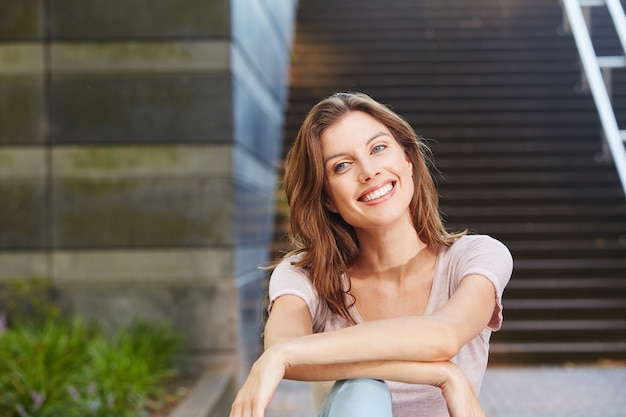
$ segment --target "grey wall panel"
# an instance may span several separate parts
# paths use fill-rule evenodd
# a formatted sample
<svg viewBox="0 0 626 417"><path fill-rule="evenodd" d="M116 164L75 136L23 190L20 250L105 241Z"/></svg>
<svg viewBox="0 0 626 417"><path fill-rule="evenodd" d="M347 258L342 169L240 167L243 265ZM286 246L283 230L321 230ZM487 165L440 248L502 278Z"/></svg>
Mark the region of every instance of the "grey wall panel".
<svg viewBox="0 0 626 417"><path fill-rule="evenodd" d="M46 203L46 185L44 180L30 179L5 179L0 181L0 250L39 249L46 247L46 226L45 219Z"/></svg>
<svg viewBox="0 0 626 417"><path fill-rule="evenodd" d="M229 141L232 129L232 113L230 77L226 75L176 75L127 75L81 76L71 77L67 76L53 77L51 89L52 142L56 144L71 143L174 143L220 141Z"/></svg>
<svg viewBox="0 0 626 417"><path fill-rule="evenodd" d="M42 39L44 31L43 26L44 19L43 0L22 0L16 1L4 0L0 6L0 40L21 40Z"/></svg>
<svg viewBox="0 0 626 417"><path fill-rule="evenodd" d="M50 4L51 33L53 38L58 39L75 38L80 39L89 38L112 39L145 38L228 36L230 32L230 0L89 0L52 0Z"/></svg>
<svg viewBox="0 0 626 417"><path fill-rule="evenodd" d="M204 178L155 178L148 180L143 179L89 180L55 180L53 187L53 243L56 248L95 247L119 247L182 246L226 244L232 244L233 190L229 180Z"/></svg>

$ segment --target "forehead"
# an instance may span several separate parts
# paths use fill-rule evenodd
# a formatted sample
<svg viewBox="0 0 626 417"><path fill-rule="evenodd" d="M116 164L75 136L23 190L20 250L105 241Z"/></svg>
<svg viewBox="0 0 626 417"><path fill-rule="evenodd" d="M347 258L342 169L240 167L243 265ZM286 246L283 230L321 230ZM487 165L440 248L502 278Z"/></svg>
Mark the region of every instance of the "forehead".
<svg viewBox="0 0 626 417"><path fill-rule="evenodd" d="M334 124L324 130L320 137L323 153L334 147L343 145L356 144L367 141L376 134L383 133L391 136L391 133L385 125L369 114L359 111L351 111L345 115Z"/></svg>

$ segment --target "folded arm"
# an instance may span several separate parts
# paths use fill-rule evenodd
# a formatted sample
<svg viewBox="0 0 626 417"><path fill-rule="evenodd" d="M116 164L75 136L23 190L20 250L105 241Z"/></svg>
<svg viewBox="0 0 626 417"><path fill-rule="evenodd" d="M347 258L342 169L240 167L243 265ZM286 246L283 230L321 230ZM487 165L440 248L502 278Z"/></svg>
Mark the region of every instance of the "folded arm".
<svg viewBox="0 0 626 417"><path fill-rule="evenodd" d="M458 350L487 326L495 308L496 299L494 287L488 279L478 275L465 277L447 304L432 315L401 317L369 322L334 331L312 334L311 318L305 302L294 296L283 296L275 301L265 331L265 352L253 366L233 405L231 416L246 416L261 417L282 378L310 381L333 380L366 377L442 387L451 416L481 416L482 411L471 385L460 370L448 362Z"/></svg>
<svg viewBox="0 0 626 417"><path fill-rule="evenodd" d="M400 317L368 322L338 330L315 334L311 334L311 318L305 303L297 297L291 296L279 297L275 302L266 327L265 347L281 355L287 370L302 365L330 365L381 360L390 361L438 362L449 360L457 354L460 348L481 332L488 324L494 311L496 300L495 290L492 283L486 278L479 275L471 275L462 280L457 290L446 304L432 315Z"/></svg>
<svg viewBox="0 0 626 417"><path fill-rule="evenodd" d="M305 365L292 370L298 373L302 373L309 379L330 379L371 378L417 384L424 384L439 387L445 399L450 417L486 417L471 383L467 379L462 371L451 362L414 362L392 361L371 361L359 363L341 364L337 366L313 366ZM230 417L262 417L266 408L269 404L285 370L272 354L264 354L253 366L247 380L239 391L232 406Z"/></svg>

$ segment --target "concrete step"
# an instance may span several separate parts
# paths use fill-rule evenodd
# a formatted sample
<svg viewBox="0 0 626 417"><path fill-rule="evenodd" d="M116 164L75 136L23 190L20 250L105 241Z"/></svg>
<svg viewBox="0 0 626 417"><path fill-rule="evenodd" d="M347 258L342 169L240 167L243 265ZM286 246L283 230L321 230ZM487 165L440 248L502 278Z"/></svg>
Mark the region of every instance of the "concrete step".
<svg viewBox="0 0 626 417"><path fill-rule="evenodd" d="M509 323L505 329L511 329L511 332L504 332L498 336L499 341L507 338L520 339L519 334L514 331L517 325L515 323L526 323L524 330L528 333L535 334L537 338L545 338L545 328L541 331L542 321L556 326L557 321L580 321L579 331L584 321L595 320L599 322L605 322L610 325L626 315L626 297L604 298L566 298L569 293L565 290L560 297L546 298L504 299L503 304L506 317L505 323ZM610 336L626 337L626 333L620 331ZM531 327L527 322L533 322L537 327ZM590 337L601 337L594 334Z"/></svg>
<svg viewBox="0 0 626 417"><path fill-rule="evenodd" d="M551 339L558 341L568 340L568 338L581 338L585 339L590 338L594 340L601 341L605 339L611 340L615 339L620 340L624 338L626 341L626 320L596 320L571 319L567 320L509 320L503 324L503 329L506 330L505 334L511 339L521 339L524 337L535 338L538 333L542 334L542 340ZM626 302L623 298L621 302Z"/></svg>
<svg viewBox="0 0 626 417"><path fill-rule="evenodd" d="M506 303L513 303L517 300L540 299L558 299L566 295L573 299L593 299L598 300L615 299L626 300L626 278L543 278L521 278L517 277L510 281L506 289ZM515 307L515 304L510 304L511 308Z"/></svg>
<svg viewBox="0 0 626 417"><path fill-rule="evenodd" d="M235 378L235 367L231 366L224 366L205 370L198 378L192 389L191 394L186 397L185 400L169 413L168 417L221 417L229 415L232 402L235 397L237 389Z"/></svg>
<svg viewBox="0 0 626 417"><path fill-rule="evenodd" d="M522 97L512 100L505 98L492 97L480 98L460 98L453 101L433 98L413 98L409 97L403 98L397 96L393 97L394 110L402 114L420 112L449 114L453 115L460 112L487 112L499 114L514 111L542 111L551 114L562 112L576 111L595 112L595 106L585 97L580 95L564 101L559 97ZM299 113L306 113L310 108L310 102L293 102L290 106L291 111ZM564 143L543 142L545 146L566 145ZM586 143L593 143L590 138L586 138ZM386 102L385 98L380 99ZM542 142L538 138L537 142Z"/></svg>
<svg viewBox="0 0 626 417"><path fill-rule="evenodd" d="M611 253L617 254L616 258L622 258L626 245L625 241L604 239L565 239L545 240L513 241L508 246L510 250L521 255L527 254L523 258L533 258L529 254L540 252L555 253L569 252L575 254L574 258L580 258L579 253L584 252L595 258L599 257L598 252ZM553 258L564 258L557 256ZM597 277L601 279L606 277Z"/></svg>
<svg viewBox="0 0 626 417"><path fill-rule="evenodd" d="M576 343L568 342L534 342L512 343L492 341L490 345L490 355L489 364L494 365L528 364L570 363L575 362L592 363L604 360L622 360L626 355L626 342L580 342Z"/></svg>
<svg viewBox="0 0 626 417"><path fill-rule="evenodd" d="M445 189L441 192L443 200L455 201L455 203L464 203L467 201L482 201L480 200L493 201L524 200L527 205L532 205L532 201L540 201L542 204L550 200L570 203L575 202L584 202L588 205L590 200L598 201L602 203L617 204L623 197L623 190L616 187L602 189L598 187L581 186L578 190L568 187L531 188L519 186L515 188L506 188L506 187L491 189ZM534 158L538 163L543 162L549 158ZM559 160L555 157L552 162L556 165ZM511 164L515 163L516 159L510 159ZM471 161L473 165L479 161ZM483 160L483 158L477 158L477 160Z"/></svg>
<svg viewBox="0 0 626 417"><path fill-rule="evenodd" d="M495 175L491 173L473 172L452 172L442 173L437 180L445 185L445 189L466 188L470 185L474 187L492 187L496 188L505 187L535 186L541 188L568 188L593 185L619 187L620 185L612 167L594 169L587 172L576 171L568 166L559 171L549 170L541 171L524 169L503 171ZM597 205L580 207L585 210L593 210ZM552 206L562 211L568 208L561 205ZM623 203L619 208L619 202L611 209L626 208ZM499 157L494 152L494 157ZM522 152L518 150L518 154Z"/></svg>

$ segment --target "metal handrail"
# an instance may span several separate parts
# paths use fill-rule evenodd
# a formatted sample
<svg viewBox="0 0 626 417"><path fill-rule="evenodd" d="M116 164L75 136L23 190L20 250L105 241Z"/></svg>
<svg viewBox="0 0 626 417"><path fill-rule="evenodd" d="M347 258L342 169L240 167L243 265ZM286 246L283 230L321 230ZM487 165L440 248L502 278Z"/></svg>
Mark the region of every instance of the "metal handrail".
<svg viewBox="0 0 626 417"><path fill-rule="evenodd" d="M608 90L602 75L600 63L595 53L588 28L582 10L581 6L596 6L602 4L606 4L612 18L623 48L626 53L626 20L623 9L619 0L561 0L569 22L569 28L572 32L577 46L587 82L595 102L607 144L616 167L623 189L626 195L626 151L623 137L626 137L626 131L621 131L618 127Z"/></svg>

